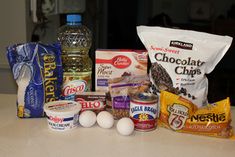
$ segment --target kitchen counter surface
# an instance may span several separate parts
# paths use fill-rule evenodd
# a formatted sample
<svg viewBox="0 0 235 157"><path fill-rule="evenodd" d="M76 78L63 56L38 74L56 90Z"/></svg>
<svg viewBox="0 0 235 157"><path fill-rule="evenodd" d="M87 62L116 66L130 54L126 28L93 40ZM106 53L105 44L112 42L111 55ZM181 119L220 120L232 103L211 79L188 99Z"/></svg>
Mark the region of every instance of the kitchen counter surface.
<svg viewBox="0 0 235 157"><path fill-rule="evenodd" d="M131 136L122 136L117 133L115 126L111 129L103 129L97 126L97 124L91 128L83 128L80 126L73 130L65 132L55 132L48 129L46 118L28 119L21 119L16 117L16 95L0 94L1 101L0 102L0 157L71 157L75 156L80 157L146 157L193 157L219 157L223 156L230 157L234 157L235 153L235 140L222 139L218 138L201 136L188 134L178 133L162 128L157 128L156 130L149 132L139 132L135 131ZM235 127L235 107L232 108L233 127Z"/></svg>

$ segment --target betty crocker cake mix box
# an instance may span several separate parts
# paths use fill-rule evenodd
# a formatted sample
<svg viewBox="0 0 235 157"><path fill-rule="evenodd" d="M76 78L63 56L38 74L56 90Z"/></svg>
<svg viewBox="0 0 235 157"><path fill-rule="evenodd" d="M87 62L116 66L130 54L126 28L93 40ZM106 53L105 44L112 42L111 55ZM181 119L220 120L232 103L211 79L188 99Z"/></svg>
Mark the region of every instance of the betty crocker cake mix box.
<svg viewBox="0 0 235 157"><path fill-rule="evenodd" d="M95 90L98 91L108 92L108 80L112 78L117 78L123 76L128 76L143 75L147 74L148 54L146 50L126 50L122 49L118 50L106 49L98 49L97 51L96 49L95 78Z"/></svg>

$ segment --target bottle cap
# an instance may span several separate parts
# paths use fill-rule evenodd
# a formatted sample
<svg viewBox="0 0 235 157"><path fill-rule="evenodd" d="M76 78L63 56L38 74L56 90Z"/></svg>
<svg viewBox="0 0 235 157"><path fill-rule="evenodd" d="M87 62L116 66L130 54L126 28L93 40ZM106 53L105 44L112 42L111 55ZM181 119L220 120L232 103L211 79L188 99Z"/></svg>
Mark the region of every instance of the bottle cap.
<svg viewBox="0 0 235 157"><path fill-rule="evenodd" d="M67 23L80 23L82 18L81 19L81 15L79 14L68 14L67 17L66 21L67 19Z"/></svg>

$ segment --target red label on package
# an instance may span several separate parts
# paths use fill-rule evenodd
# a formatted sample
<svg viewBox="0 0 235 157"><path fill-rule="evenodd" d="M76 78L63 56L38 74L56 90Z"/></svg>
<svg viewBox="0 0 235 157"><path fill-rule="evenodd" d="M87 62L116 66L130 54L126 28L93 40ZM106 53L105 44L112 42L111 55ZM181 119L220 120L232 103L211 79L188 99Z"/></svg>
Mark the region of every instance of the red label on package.
<svg viewBox="0 0 235 157"><path fill-rule="evenodd" d="M75 97L75 101L80 103L82 106L82 111L87 110L92 110L96 111L97 110L99 111L104 110L104 109L106 105L106 94L103 92L84 92L82 93L76 93Z"/></svg>

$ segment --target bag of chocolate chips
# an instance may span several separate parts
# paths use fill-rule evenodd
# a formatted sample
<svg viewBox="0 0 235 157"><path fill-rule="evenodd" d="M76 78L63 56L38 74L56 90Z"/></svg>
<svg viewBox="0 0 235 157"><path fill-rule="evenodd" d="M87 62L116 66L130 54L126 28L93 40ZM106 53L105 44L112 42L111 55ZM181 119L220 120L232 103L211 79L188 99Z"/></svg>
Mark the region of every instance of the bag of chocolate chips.
<svg viewBox="0 0 235 157"><path fill-rule="evenodd" d="M138 26L137 31L138 35L148 51L151 63L150 74L151 85L151 89L150 89L153 93L158 94L163 90L179 95L191 101L199 107L203 106L207 104L208 81L205 75L211 73L215 67L225 54L229 48L232 42L232 37L226 36L217 35L206 33L187 30L175 29L158 27Z"/></svg>

